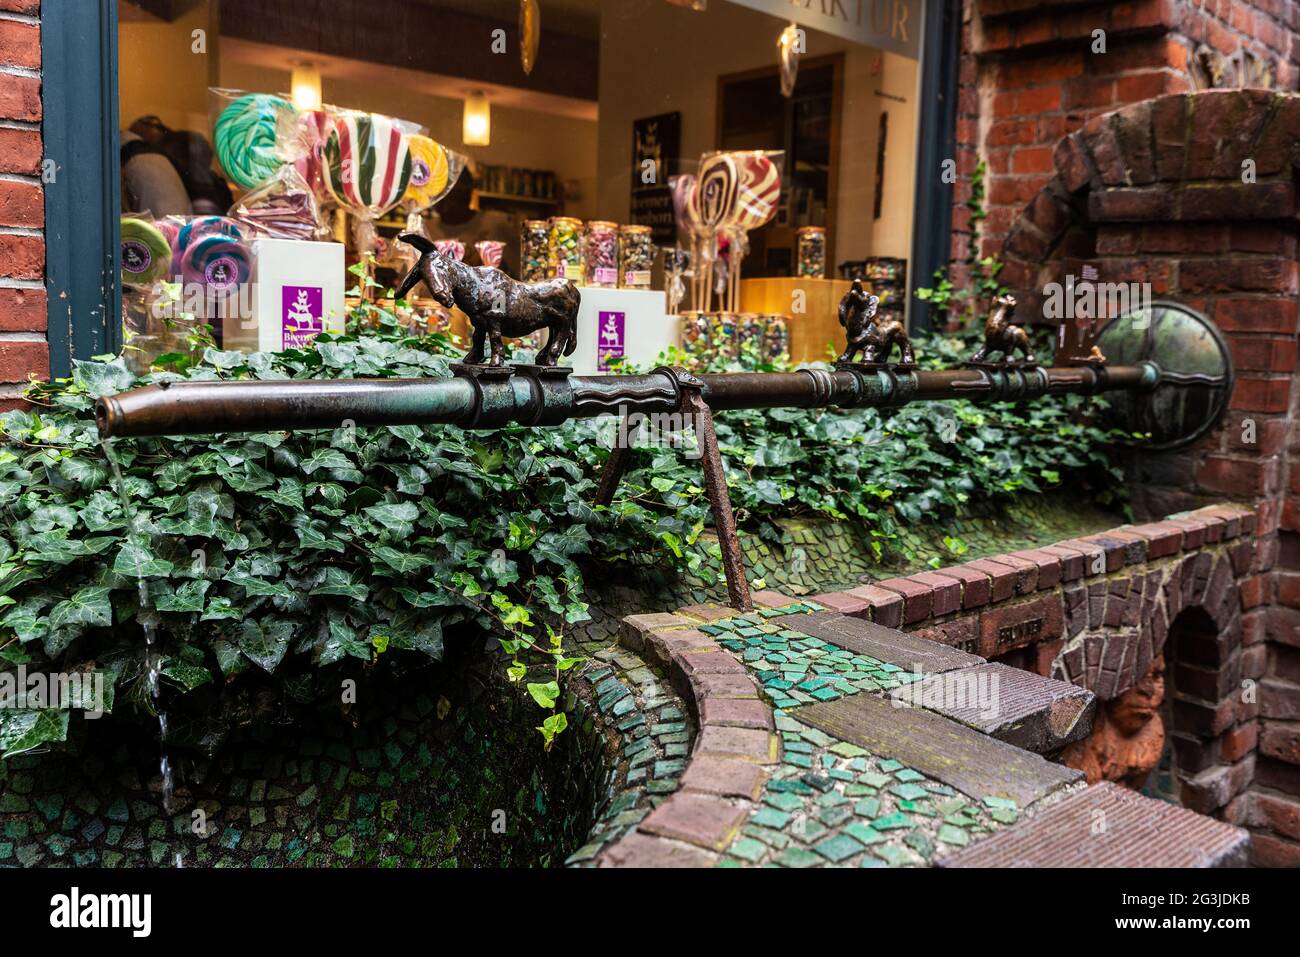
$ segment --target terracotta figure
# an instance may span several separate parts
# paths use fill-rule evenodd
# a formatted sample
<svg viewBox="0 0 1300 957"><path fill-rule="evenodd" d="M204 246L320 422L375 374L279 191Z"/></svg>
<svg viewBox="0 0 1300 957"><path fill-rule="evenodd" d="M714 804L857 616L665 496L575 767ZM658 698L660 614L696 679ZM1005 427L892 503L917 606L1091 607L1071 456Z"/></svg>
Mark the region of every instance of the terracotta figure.
<svg viewBox="0 0 1300 957"><path fill-rule="evenodd" d="M1137 790L1144 785L1151 771L1158 765L1164 749L1165 733L1160 707L1164 699L1164 659L1158 656L1153 662L1150 671L1134 686L1111 701L1103 703L1090 737L1069 746L1062 754L1062 763L1085 772L1089 785L1109 780Z"/></svg>

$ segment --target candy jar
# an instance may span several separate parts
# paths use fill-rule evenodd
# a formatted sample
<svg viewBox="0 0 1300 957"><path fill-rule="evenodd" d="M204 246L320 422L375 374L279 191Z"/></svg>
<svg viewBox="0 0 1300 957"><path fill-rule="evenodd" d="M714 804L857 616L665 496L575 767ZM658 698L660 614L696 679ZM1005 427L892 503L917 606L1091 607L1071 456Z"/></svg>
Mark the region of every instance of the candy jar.
<svg viewBox="0 0 1300 957"><path fill-rule="evenodd" d="M551 218L548 222L548 277L553 278L562 278L581 283L583 278L583 264L581 236L582 230L582 221L576 218L559 216Z"/></svg>
<svg viewBox="0 0 1300 957"><path fill-rule="evenodd" d="M583 247L586 283L590 286L609 288L617 287L619 271L618 234L618 224L606 221L589 221L586 226Z"/></svg>
<svg viewBox="0 0 1300 957"><path fill-rule="evenodd" d="M802 277L822 279L826 274L826 241L825 228L817 226L806 226L797 230L797 250L798 276Z"/></svg>
<svg viewBox="0 0 1300 957"><path fill-rule="evenodd" d="M738 357L739 352L738 329L738 316L733 313L723 311L710 315L710 344L717 355L723 358L734 359Z"/></svg>
<svg viewBox="0 0 1300 957"><path fill-rule="evenodd" d="M688 311L682 314L682 349L693 356L701 356L708 350L710 334L709 322L706 315L697 311Z"/></svg>
<svg viewBox="0 0 1300 957"><path fill-rule="evenodd" d="M527 282L534 282L546 279L548 275L548 223L544 220L525 220L522 227L520 245L521 250L520 263L521 271L520 280Z"/></svg>
<svg viewBox="0 0 1300 957"><path fill-rule="evenodd" d="M775 364L781 364L789 361L790 345L788 321L784 315L775 314L764 316L765 333L764 357L767 362Z"/></svg>
<svg viewBox="0 0 1300 957"><path fill-rule="evenodd" d="M737 354L746 361L746 365L762 361L764 354L765 327L760 316L752 313L745 313L738 316L737 337Z"/></svg>
<svg viewBox="0 0 1300 957"><path fill-rule="evenodd" d="M648 289L651 284L651 274L656 255L656 251L650 226L633 224L622 226L620 230L620 275L621 285L626 288Z"/></svg>

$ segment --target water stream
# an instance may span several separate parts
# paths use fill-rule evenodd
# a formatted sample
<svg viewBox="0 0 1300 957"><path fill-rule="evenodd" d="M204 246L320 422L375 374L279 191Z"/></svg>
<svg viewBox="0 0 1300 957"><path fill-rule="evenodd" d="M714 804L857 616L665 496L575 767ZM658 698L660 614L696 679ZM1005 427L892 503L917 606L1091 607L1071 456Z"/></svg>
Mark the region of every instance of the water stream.
<svg viewBox="0 0 1300 957"><path fill-rule="evenodd" d="M139 553L135 554L139 610L137 618L142 628L146 646L145 658L147 685L159 725L161 792L164 811L169 815L175 811L175 777L167 746L168 728L168 716L161 703L160 672L162 657L159 650L157 620L151 607L146 581L140 566ZM136 532L151 536L142 516L137 512L131 500L120 465L112 450L112 439L103 439L100 443L112 473L113 483L122 506L128 529L128 541ZM173 861L178 868L184 866L178 850Z"/></svg>

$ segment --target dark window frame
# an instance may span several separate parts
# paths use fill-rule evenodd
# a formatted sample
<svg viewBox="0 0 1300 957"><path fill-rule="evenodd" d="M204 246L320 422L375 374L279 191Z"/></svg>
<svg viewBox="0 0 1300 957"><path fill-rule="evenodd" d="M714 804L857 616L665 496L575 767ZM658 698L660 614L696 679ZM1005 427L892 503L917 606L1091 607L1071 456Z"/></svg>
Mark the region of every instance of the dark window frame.
<svg viewBox="0 0 1300 957"><path fill-rule="evenodd" d="M921 81L912 246L908 275L911 327L915 329L929 328L931 324L930 304L914 298L915 288L932 285L934 271L948 267L951 251L953 184L945 182L941 175L943 161L956 159L956 126L960 56L961 0L928 0L925 4L920 63Z"/></svg>
<svg viewBox="0 0 1300 957"><path fill-rule="evenodd" d="M51 377L70 375L72 360L120 351L122 337L119 280L120 243L119 238L120 170L118 148L117 0L92 0L78 3L42 3L41 14L42 74L44 155L54 163L54 179L45 183L46 286L48 295L48 339Z"/></svg>

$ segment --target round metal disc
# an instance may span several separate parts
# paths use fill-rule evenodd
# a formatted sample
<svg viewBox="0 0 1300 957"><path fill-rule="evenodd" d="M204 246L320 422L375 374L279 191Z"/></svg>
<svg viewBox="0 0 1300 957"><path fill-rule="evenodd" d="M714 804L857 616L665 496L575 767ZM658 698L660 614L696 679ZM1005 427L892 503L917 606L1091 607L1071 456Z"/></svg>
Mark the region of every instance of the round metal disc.
<svg viewBox="0 0 1300 957"><path fill-rule="evenodd" d="M1233 385L1233 366L1227 345L1220 332L1205 315L1176 302L1154 301L1150 307L1115 318L1105 326L1096 341L1110 365L1130 365L1149 359L1161 369L1160 383L1153 392L1110 393L1109 399L1122 427L1135 432L1150 433L1151 439L1142 447L1161 450L1179 447L1193 442L1215 426L1227 406Z"/></svg>

